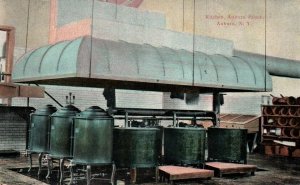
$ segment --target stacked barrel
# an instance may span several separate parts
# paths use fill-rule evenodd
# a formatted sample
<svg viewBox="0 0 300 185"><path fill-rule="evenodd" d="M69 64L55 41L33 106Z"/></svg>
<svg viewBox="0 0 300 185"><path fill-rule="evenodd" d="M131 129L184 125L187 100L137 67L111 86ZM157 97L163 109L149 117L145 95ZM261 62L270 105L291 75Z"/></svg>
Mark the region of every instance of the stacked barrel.
<svg viewBox="0 0 300 185"><path fill-rule="evenodd" d="M276 97L274 95L272 101L273 105L267 105L263 106L263 116L264 120L263 129L264 135L267 136L274 135L282 138L295 139L300 139L300 97L296 98L292 96L286 96Z"/></svg>

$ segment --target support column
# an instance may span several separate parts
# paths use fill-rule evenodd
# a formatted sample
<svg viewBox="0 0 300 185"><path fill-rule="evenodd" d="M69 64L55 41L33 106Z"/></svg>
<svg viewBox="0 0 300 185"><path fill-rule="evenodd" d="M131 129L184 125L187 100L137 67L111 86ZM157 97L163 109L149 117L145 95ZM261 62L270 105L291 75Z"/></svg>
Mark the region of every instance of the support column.
<svg viewBox="0 0 300 185"><path fill-rule="evenodd" d="M219 127L220 125L220 111L221 101L221 97L222 95L218 92L214 93L213 94L213 111L215 112L216 116L214 125L215 127Z"/></svg>
<svg viewBox="0 0 300 185"><path fill-rule="evenodd" d="M175 112L173 112L173 125L174 127L178 127L177 121L177 117Z"/></svg>
<svg viewBox="0 0 300 185"><path fill-rule="evenodd" d="M128 112L125 112L125 124L124 122L125 128L129 127L128 120ZM131 127L131 126L130 125L130 127Z"/></svg>

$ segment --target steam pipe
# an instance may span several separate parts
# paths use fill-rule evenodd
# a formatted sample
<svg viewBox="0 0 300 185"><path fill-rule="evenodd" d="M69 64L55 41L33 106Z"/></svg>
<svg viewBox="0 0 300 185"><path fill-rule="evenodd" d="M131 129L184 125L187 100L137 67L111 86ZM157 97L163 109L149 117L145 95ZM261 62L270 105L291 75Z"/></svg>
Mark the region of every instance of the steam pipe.
<svg viewBox="0 0 300 185"><path fill-rule="evenodd" d="M214 112L213 111L209 111L191 110L186 110L166 109L151 109L131 108L112 108L114 109L109 109L108 112L112 115L124 115L127 113L131 115L132 116L173 116L173 115L175 112L176 116L187 117L201 116L202 117L212 117L214 116Z"/></svg>
<svg viewBox="0 0 300 185"><path fill-rule="evenodd" d="M152 118L154 117L151 117L135 116L128 116L128 120L134 119L139 120L137 119L144 120L142 119L153 120L172 120L173 122L174 118L172 117L166 116L156 117ZM181 120L199 120L214 121L214 118L210 117L195 117L197 118L193 117L176 117L176 119ZM127 118L124 116L115 116L112 118L120 120L124 120Z"/></svg>
<svg viewBox="0 0 300 185"><path fill-rule="evenodd" d="M237 50L233 50L233 55L248 61L257 63L260 67L265 68L265 66L270 75L287 77L296 78L300 78L300 61L281 58L277 57L267 56L264 55L251 53Z"/></svg>

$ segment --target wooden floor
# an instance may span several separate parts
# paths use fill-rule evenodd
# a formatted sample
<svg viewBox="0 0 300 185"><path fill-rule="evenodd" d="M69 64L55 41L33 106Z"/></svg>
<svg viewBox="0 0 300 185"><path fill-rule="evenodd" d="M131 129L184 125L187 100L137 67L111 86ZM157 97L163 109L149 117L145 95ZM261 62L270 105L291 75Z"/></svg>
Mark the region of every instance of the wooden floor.
<svg viewBox="0 0 300 185"><path fill-rule="evenodd" d="M214 162L209 162L205 164L205 168L208 169L214 170L215 172L215 176L218 177L222 177L223 174L229 174L246 173L251 173L251 175L254 175L255 171L256 171L257 167L256 165L238 164L234 163Z"/></svg>

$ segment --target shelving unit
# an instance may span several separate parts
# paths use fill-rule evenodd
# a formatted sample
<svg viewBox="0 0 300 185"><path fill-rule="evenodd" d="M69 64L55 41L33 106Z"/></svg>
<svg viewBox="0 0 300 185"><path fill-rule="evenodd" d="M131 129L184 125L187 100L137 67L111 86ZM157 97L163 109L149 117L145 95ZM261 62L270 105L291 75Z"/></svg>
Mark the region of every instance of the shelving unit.
<svg viewBox="0 0 300 185"><path fill-rule="evenodd" d="M261 141L265 148L265 154L270 155L276 155L292 157L300 157L300 105L262 105L261 128Z"/></svg>

